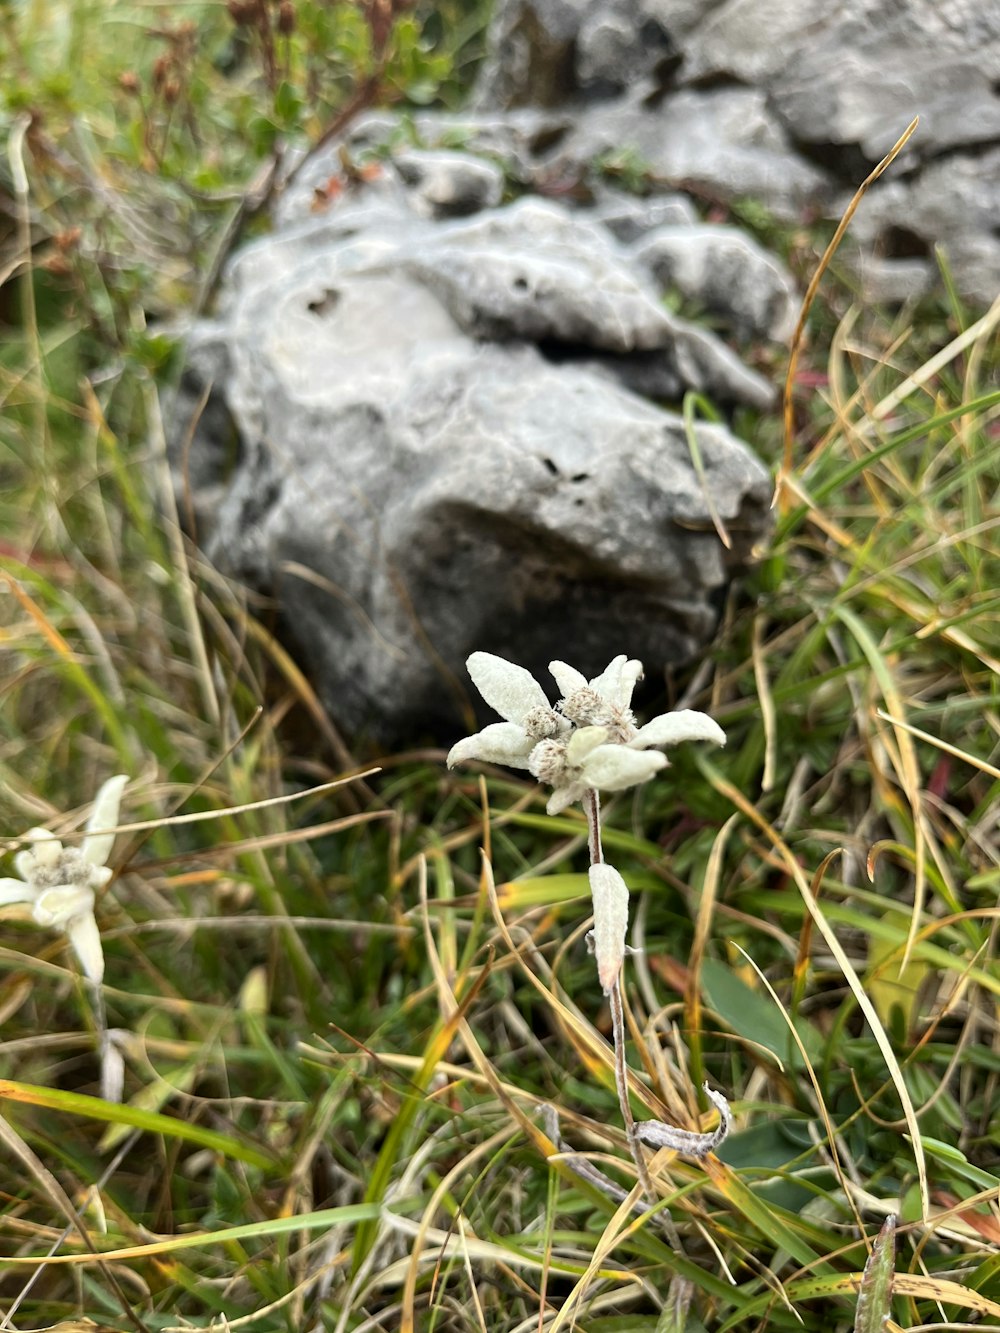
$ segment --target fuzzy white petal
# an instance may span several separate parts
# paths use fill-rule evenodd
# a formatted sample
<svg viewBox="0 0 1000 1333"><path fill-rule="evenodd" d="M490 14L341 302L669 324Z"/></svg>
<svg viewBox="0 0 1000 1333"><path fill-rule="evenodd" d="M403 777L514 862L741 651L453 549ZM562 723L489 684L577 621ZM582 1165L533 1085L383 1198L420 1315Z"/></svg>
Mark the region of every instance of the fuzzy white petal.
<svg viewBox="0 0 1000 1333"><path fill-rule="evenodd" d="M620 745L600 745L589 755L583 765L583 776L588 785L597 789L610 791L621 790L645 782L668 763L665 756L656 751L639 751Z"/></svg>
<svg viewBox="0 0 1000 1333"><path fill-rule="evenodd" d="M578 690L586 687L588 683L586 677L574 668L563 662L556 660L549 663L549 671L553 675L562 698L567 698Z"/></svg>
<svg viewBox="0 0 1000 1333"><path fill-rule="evenodd" d="M512 722L491 724L479 732L456 743L449 752L447 762L449 767L471 760L480 760L484 762L526 769L528 765L528 758L536 743L527 736L524 728Z"/></svg>
<svg viewBox="0 0 1000 1333"><path fill-rule="evenodd" d="M0 878L0 906L14 903L32 901L35 895L30 886L20 879L6 878Z"/></svg>
<svg viewBox="0 0 1000 1333"><path fill-rule="evenodd" d="M566 762L573 767L579 767L595 749L607 742L608 732L606 728L598 726L584 726L574 731L569 740L566 747Z"/></svg>
<svg viewBox="0 0 1000 1333"><path fill-rule="evenodd" d="M33 843L31 849L26 849L28 855L32 857L36 866L50 868L54 866L62 854L63 849L61 841L48 831L42 828L31 828L24 837Z"/></svg>
<svg viewBox="0 0 1000 1333"><path fill-rule="evenodd" d="M29 880L37 865L33 852L27 849L23 849L15 854L13 859L15 868L18 874L23 880Z"/></svg>
<svg viewBox="0 0 1000 1333"><path fill-rule="evenodd" d="M586 794L587 789L585 784L580 782L574 782L565 786L555 789L547 802L546 811L551 816L557 815L570 806L581 800Z"/></svg>
<svg viewBox="0 0 1000 1333"><path fill-rule="evenodd" d="M541 686L526 669L497 656L484 652L475 652L467 660L467 670L484 700L498 713L509 722L520 723L536 707L551 708L550 703Z"/></svg>
<svg viewBox="0 0 1000 1333"><path fill-rule="evenodd" d="M602 673L591 681L590 685L612 706L623 710L629 708L635 684L642 677L643 671L641 661L629 660L623 654L616 657Z"/></svg>
<svg viewBox="0 0 1000 1333"><path fill-rule="evenodd" d="M620 873L605 862L590 866L589 875L594 913L593 944L600 982L606 995L612 989L621 969L625 953L625 938L628 920L628 889Z"/></svg>
<svg viewBox="0 0 1000 1333"><path fill-rule="evenodd" d="M635 736L627 743L630 748L639 749L672 745L689 741L709 741L721 746L726 744L726 736L720 726L709 715L693 710L681 710L660 715L640 728Z"/></svg>
<svg viewBox="0 0 1000 1333"><path fill-rule="evenodd" d="M105 965L100 933L92 912L85 912L70 919L65 926L66 933L86 976L94 983L100 983L103 978Z"/></svg>
<svg viewBox="0 0 1000 1333"><path fill-rule="evenodd" d="M34 904L33 915L37 924L47 927L67 928L68 922L77 915L91 913L94 905L94 895L92 890L78 886L64 885L44 890L38 897Z"/></svg>
<svg viewBox="0 0 1000 1333"><path fill-rule="evenodd" d="M105 865L110 854L115 836L114 832L102 832L98 830L113 830L118 823L122 793L129 780L128 775L117 775L104 782L96 795L91 815L86 826L86 836L81 845L81 854L86 861L94 865Z"/></svg>

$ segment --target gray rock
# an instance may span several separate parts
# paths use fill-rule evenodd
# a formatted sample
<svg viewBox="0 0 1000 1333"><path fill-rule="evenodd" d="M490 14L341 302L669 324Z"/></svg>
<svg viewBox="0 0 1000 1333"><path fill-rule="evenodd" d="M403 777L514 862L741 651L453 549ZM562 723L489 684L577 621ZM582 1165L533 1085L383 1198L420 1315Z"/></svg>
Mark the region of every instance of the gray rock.
<svg viewBox="0 0 1000 1333"><path fill-rule="evenodd" d="M960 292L984 305L992 302L1000 289L1000 237L997 233L997 219L1000 215L1000 145L982 153L952 153L931 162L911 176L886 182L865 197L852 225L853 236L877 259L924 260L924 269L930 279L936 274L935 247L940 245Z"/></svg>
<svg viewBox="0 0 1000 1333"><path fill-rule="evenodd" d="M992 301L996 291L1000 174L995 155L1000 139L1000 3L990 0L842 0L820 7L794 0L518 0L500 0L478 98L480 107L532 103L538 81L548 86L547 105L561 104L575 116L571 129L550 152L549 172L555 180L586 176L602 158L625 156L645 165L648 185L724 202L750 197L781 218L796 222L804 213L838 219L853 191L917 113L921 126L874 195L900 182L920 225L910 225L902 211L886 228L918 234L929 247L927 256L875 245L868 265L887 260L882 290L913 293L920 258L925 276L935 275L931 248L943 243L961 292L980 304ZM951 171L973 197L970 213L951 203L938 184ZM969 157L979 178L973 186L965 181ZM546 62L557 52L558 76Z"/></svg>
<svg viewBox="0 0 1000 1333"><path fill-rule="evenodd" d="M490 28L487 56L477 82L476 105L493 107L558 106L577 94L590 101L639 86L662 87L681 58L679 39L720 0L498 0Z"/></svg>
<svg viewBox="0 0 1000 1333"><path fill-rule="evenodd" d="M477 346L461 336L422 286L399 274L375 284L347 279L335 309L318 317L310 308L312 287L261 291L244 312L238 374L227 394L236 417L255 433L217 519L210 552L226 569L277 596L287 627L334 717L348 729L385 742L455 724L455 684L467 653L484 647L539 668L559 652L593 665L625 646L653 668L691 656L716 622L712 596L767 525L769 476L722 427L699 427L699 439L715 504L734 532L734 551L727 553L712 528L679 419L579 369L550 366L530 347Z"/></svg>
<svg viewBox="0 0 1000 1333"><path fill-rule="evenodd" d="M411 150L394 155L393 165L410 192L414 207L430 216L443 217L468 215L500 204L504 190L504 175L499 167L470 153L439 150Z"/></svg>
<svg viewBox="0 0 1000 1333"><path fill-rule="evenodd" d="M580 6L577 0L498 0L491 22L487 55L477 83L474 105L509 109L526 106L550 107L563 105L577 91L576 44L580 20Z"/></svg>
<svg viewBox="0 0 1000 1333"><path fill-rule="evenodd" d="M598 193L592 215L605 226L620 242L631 243L661 226L693 226L699 223L698 214L688 197L680 193L674 193L639 196L621 191L604 189Z"/></svg>
<svg viewBox="0 0 1000 1333"><path fill-rule="evenodd" d="M933 284L935 274L930 262L918 259L889 259L861 252L855 255L854 263L863 299L868 302L898 304L918 299L928 293Z"/></svg>
<svg viewBox="0 0 1000 1333"><path fill-rule="evenodd" d="M771 93L771 102L789 130L801 140L820 145L857 145L865 160L873 166L887 153L912 118L920 116L920 131L902 162L925 160L942 151L995 141L1000 135L1000 104L982 67L971 59L943 59L936 50L897 51L890 60L889 50L862 51L847 49L823 56L814 50L803 56L793 78L787 77Z"/></svg>
<svg viewBox="0 0 1000 1333"><path fill-rule="evenodd" d="M489 648L537 668L561 652L595 669L621 648L644 658L651 670L691 657L712 633L716 595L768 528L769 475L738 440L721 426L697 426L709 492L734 541L728 552L716 535L680 419L615 383L627 363L657 368L677 392L717 369L721 343L661 311L610 235L552 203L531 202L448 224L418 217L374 187L368 227L363 223L364 196L251 245L230 265L219 319L198 325L191 333L188 377L175 416L175 440L183 440L192 407L208 378L215 382L211 407L194 429L195 513L208 552L224 570L277 598L284 628L336 720L352 734L390 745L416 733L447 737L457 724L464 657L475 648ZM547 289L529 311L501 294L524 273ZM473 274L507 257L496 283L470 287ZM568 360L551 359L560 338ZM488 327L510 339L485 338Z"/></svg>
<svg viewBox="0 0 1000 1333"><path fill-rule="evenodd" d="M703 92L686 89L666 97L655 107L646 106L640 97L630 96L581 109L572 128L550 156L567 172L629 149L661 188L726 201L748 196L758 200L778 216L797 220L806 201L827 201L835 190L831 177L801 156L781 122L769 108L766 93L744 88L720 88Z"/></svg>
<svg viewBox="0 0 1000 1333"><path fill-rule="evenodd" d="M728 226L688 226L661 227L632 247L635 257L646 265L665 289L674 289L687 300L699 303L718 317L740 339L763 337L785 342L794 330L801 299L791 276L779 262L740 229Z"/></svg>
<svg viewBox="0 0 1000 1333"><path fill-rule="evenodd" d="M604 230L578 219L556 204L530 198L461 225L441 228L406 260L409 268L436 291L463 329L475 338L569 343L621 353L666 347L674 331L650 284L643 283Z"/></svg>
<svg viewBox="0 0 1000 1333"><path fill-rule="evenodd" d="M540 158L560 141L571 126L572 118L567 112L525 107L498 113L424 111L416 115L413 122L420 143L432 147L459 149L489 158L502 166L508 178L526 185L531 185Z"/></svg>
<svg viewBox="0 0 1000 1333"><path fill-rule="evenodd" d="M357 185L345 178L341 150L354 165L365 169L365 194L380 188L384 199L396 198L426 213L447 214L448 208L420 202L421 183L432 170L438 183L433 188L454 192L457 174L468 182L466 193L467 212L499 202L505 179L531 187L546 155L562 140L572 123L568 115L526 108L501 114L427 111L403 118L399 114L382 111L366 113L349 126L343 139L309 159L277 200L272 213L279 226L297 224L309 215L329 215L357 197ZM338 187L330 192L331 179Z"/></svg>
<svg viewBox="0 0 1000 1333"><path fill-rule="evenodd" d="M910 151L924 160L948 149L991 141L1000 133L1000 101L992 87L1000 71L1000 8L974 0L900 0L889 6L882 0L842 0L836 5L812 9L795 0L725 0L690 37L685 46L684 78L694 80L726 76L767 89L772 103L796 139L820 145L856 145L872 165L882 157L915 114L921 115L921 132Z"/></svg>
<svg viewBox="0 0 1000 1333"><path fill-rule="evenodd" d="M665 311L649 275L601 225L552 201L526 198L513 205L441 224L416 216L392 181L374 181L366 193L344 195L339 203L241 251L231 264L229 289L222 296L223 310L237 288L253 281L260 262L290 276L306 258L318 282L331 272L403 267L434 292L466 335L485 340L525 340L544 345L557 359L612 353L605 366L625 385L657 385L656 397L673 398L674 386L694 388L724 402L742 402L763 409L774 399L774 387L746 366L720 338ZM647 356L634 365L629 355L657 352L662 365Z"/></svg>
<svg viewBox="0 0 1000 1333"><path fill-rule="evenodd" d="M436 294L465 333L480 340L520 340L578 350L587 349L624 355L635 352L660 351L669 377L727 402L739 400L761 408L773 402L773 387L745 366L725 344L702 329L673 316L658 304L655 292L603 228L584 221L553 202L525 199L510 207L441 228L406 250L401 262ZM629 381L629 362L622 360L622 379Z"/></svg>
<svg viewBox="0 0 1000 1333"><path fill-rule="evenodd" d="M619 93L649 79L656 80L662 71L671 69L681 58L665 24L667 6L650 0L591 0L583 8L575 47L577 79L584 93L592 98L595 94Z"/></svg>

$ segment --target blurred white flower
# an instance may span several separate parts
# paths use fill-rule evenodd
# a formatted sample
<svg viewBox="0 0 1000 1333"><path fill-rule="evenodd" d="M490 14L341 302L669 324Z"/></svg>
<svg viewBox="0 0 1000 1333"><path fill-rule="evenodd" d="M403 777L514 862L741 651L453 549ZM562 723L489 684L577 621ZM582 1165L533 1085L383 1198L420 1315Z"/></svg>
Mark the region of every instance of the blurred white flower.
<svg viewBox="0 0 1000 1333"><path fill-rule="evenodd" d="M483 698L505 721L487 727L453 746L448 756L448 767L471 759L523 769L528 768L531 752L540 741L569 731L571 725L553 709L540 685L526 669L487 652L475 652L467 659L467 667L473 681Z"/></svg>
<svg viewBox="0 0 1000 1333"><path fill-rule="evenodd" d="M98 985L104 975L104 958L100 935L94 915L95 893L111 879L113 872L106 865L114 840L113 830L117 823L122 792L128 781L127 776L118 775L107 780L98 790L81 845L66 847L46 829L31 829L26 836L34 844L15 855L15 866L20 879L0 878L0 906L23 902L31 905L33 919L41 926L62 930L67 936L88 979Z"/></svg>

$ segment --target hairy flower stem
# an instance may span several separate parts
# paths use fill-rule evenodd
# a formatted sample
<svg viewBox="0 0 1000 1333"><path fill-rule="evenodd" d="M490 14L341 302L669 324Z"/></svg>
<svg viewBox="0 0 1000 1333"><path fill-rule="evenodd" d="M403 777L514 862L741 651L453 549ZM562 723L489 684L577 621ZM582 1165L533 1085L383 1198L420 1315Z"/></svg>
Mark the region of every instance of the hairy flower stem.
<svg viewBox="0 0 1000 1333"><path fill-rule="evenodd" d="M604 859L601 839L600 822L600 808L599 795L597 789L591 789L587 794L583 802L588 822L588 840L591 864L602 864Z"/></svg>
<svg viewBox="0 0 1000 1333"><path fill-rule="evenodd" d="M635 1122L630 1106L628 1090L628 1070L626 1060L626 1039L622 996L619 977L615 981L609 995L613 1036L615 1079L621 1113L625 1127L630 1151L637 1171L637 1176L647 1201L651 1207L657 1202L646 1164L642 1148L636 1136ZM588 840L591 865L603 863L600 823L600 805L598 791L592 789L587 794L583 803L588 822Z"/></svg>
<svg viewBox="0 0 1000 1333"><path fill-rule="evenodd" d="M628 1089L628 1072L625 1054L625 1030L620 980L616 979L609 996L613 1031L616 1087L630 1151L636 1168L638 1179L649 1206L655 1206L657 1199L647 1167L641 1145L636 1133L636 1124L630 1108Z"/></svg>

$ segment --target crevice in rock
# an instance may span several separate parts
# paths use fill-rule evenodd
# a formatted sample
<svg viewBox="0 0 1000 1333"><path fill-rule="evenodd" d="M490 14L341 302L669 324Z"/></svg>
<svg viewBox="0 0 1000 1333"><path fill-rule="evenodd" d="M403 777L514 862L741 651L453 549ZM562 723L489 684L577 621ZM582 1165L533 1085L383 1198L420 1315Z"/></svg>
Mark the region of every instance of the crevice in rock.
<svg viewBox="0 0 1000 1333"><path fill-rule="evenodd" d="M223 388L213 386L202 404L206 384L201 375L189 368L181 375L179 405L169 432L171 462L179 474L187 474L185 483L194 491L213 485L225 485L245 460L244 442ZM193 414L201 406L196 420Z"/></svg>
<svg viewBox="0 0 1000 1333"><path fill-rule="evenodd" d="M529 152L535 157L541 156L554 149L564 142L571 128L570 122L560 124L550 124L542 127L529 137L528 144Z"/></svg>
<svg viewBox="0 0 1000 1333"><path fill-rule="evenodd" d="M332 313L340 302L340 293L335 289L326 289L322 297L308 303L308 310L312 313L322 317Z"/></svg>
<svg viewBox="0 0 1000 1333"><path fill-rule="evenodd" d="M878 163L878 159L869 158L858 143L818 143L798 138L794 134L794 128L787 126L793 146L804 158L830 175L846 182L856 184L866 178Z"/></svg>
<svg viewBox="0 0 1000 1333"><path fill-rule="evenodd" d="M683 81L684 89L699 92L712 92L724 90L752 88L754 85L742 79L731 71L722 69L706 70Z"/></svg>
<svg viewBox="0 0 1000 1333"><path fill-rule="evenodd" d="M517 35L524 41L528 59L528 65L523 93L515 100L514 105L550 108L564 106L579 91L576 78L577 46L575 38L561 42L546 30L542 22L529 6L523 12Z"/></svg>
<svg viewBox="0 0 1000 1333"><path fill-rule="evenodd" d="M882 230L877 237L876 246L879 254L886 259L896 259L917 258L924 259L932 257L932 248L926 239L911 229L900 225L890 225Z"/></svg>

